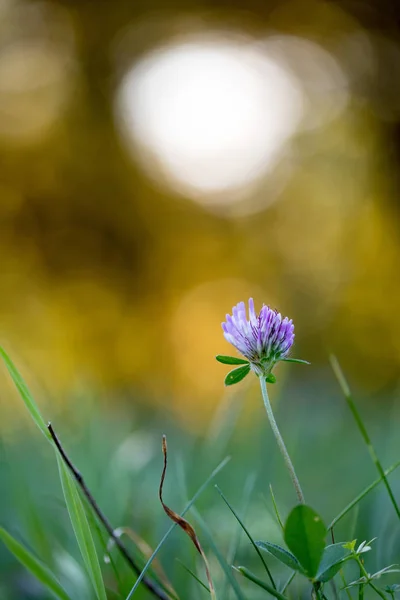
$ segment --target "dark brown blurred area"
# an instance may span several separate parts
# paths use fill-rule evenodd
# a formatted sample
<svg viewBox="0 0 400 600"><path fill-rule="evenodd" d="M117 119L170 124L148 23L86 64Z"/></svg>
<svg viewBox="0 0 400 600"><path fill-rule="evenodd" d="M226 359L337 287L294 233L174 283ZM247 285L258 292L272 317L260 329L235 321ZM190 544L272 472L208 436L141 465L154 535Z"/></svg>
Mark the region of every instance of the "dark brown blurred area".
<svg viewBox="0 0 400 600"><path fill-rule="evenodd" d="M133 386L160 402L166 397L181 414L191 402L192 420L208 412L222 392L223 373L212 357L228 350L219 325L233 304L253 296L295 319L297 356L311 360L315 369L326 367L330 351L336 352L351 378L371 392L397 384L400 361L400 329L399 226L400 6L393 2L237 2L183 3L113 1L39 2L0 0L0 342L55 394L65 393L81 380L112 390ZM5 413L8 399L1 393Z"/></svg>

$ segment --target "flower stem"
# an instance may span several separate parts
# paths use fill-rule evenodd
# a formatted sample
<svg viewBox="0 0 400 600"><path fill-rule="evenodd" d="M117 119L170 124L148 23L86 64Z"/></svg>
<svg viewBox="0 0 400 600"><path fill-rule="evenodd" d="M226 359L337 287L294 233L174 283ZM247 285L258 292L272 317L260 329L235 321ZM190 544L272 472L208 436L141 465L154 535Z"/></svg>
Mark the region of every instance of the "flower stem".
<svg viewBox="0 0 400 600"><path fill-rule="evenodd" d="M274 417L268 394L266 384L265 378L260 375L260 385L264 403L271 427L275 436L278 445L287 467L299 501L303 505L305 502L303 494L299 481L295 472L294 467L287 450L285 444L281 435Z"/></svg>

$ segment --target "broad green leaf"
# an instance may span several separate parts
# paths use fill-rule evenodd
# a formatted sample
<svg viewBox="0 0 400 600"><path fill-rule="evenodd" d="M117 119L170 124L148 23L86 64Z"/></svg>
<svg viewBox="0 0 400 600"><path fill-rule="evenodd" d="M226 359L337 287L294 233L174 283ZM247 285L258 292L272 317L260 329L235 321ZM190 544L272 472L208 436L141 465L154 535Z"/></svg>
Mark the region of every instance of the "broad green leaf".
<svg viewBox="0 0 400 600"><path fill-rule="evenodd" d="M99 600L107 600L107 598L99 562L91 532L88 523L84 508L74 480L63 460L57 453L57 460L63 492L71 522L84 562L94 589Z"/></svg>
<svg viewBox="0 0 400 600"><path fill-rule="evenodd" d="M29 411L33 420L45 436L46 438L51 439L51 437L49 433L45 422L24 380L9 356L4 349L0 346L0 355L4 362L16 388Z"/></svg>
<svg viewBox="0 0 400 600"><path fill-rule="evenodd" d="M225 379L225 385L228 386L235 384L239 382L247 376L250 371L250 365L248 364L243 366L233 370L233 371L229 372Z"/></svg>
<svg viewBox="0 0 400 600"><path fill-rule="evenodd" d="M237 567L232 567L239 573L263 589L269 592L273 596L279 600L287 600L287 597L274 588L270 585L262 580L248 569L246 567L241 566Z"/></svg>
<svg viewBox="0 0 400 600"><path fill-rule="evenodd" d="M56 578L48 568L26 548L16 540L6 531L0 527L0 538L11 552L21 564L25 567L49 590L58 598L61 600L69 600L69 597Z"/></svg>
<svg viewBox="0 0 400 600"><path fill-rule="evenodd" d="M295 556L291 553L278 545L269 542L257 541L256 544L259 548L271 554L281 562L290 568L303 574L304 574L304 570L299 562Z"/></svg>
<svg viewBox="0 0 400 600"><path fill-rule="evenodd" d="M343 563L347 558L351 557L351 553L347 547L346 549L342 543L338 543L327 546L325 549L315 578L319 582L326 582L333 578L340 569Z"/></svg>
<svg viewBox="0 0 400 600"><path fill-rule="evenodd" d="M222 355L218 355L214 358L216 358L216 360L223 364L234 365L244 365L249 363L249 361L247 360L236 357Z"/></svg>
<svg viewBox="0 0 400 600"><path fill-rule="evenodd" d="M288 547L298 560L302 566L307 576L311 579L315 578L325 547L326 528L318 514L309 506L301 504L295 507L291 512L286 522L284 533L284 538Z"/></svg>

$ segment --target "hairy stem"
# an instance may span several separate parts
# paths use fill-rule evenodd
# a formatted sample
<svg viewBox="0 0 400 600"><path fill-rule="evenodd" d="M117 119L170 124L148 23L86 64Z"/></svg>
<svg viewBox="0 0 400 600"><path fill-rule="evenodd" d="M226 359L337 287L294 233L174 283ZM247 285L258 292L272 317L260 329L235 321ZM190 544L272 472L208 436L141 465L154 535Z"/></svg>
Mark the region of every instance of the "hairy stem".
<svg viewBox="0 0 400 600"><path fill-rule="evenodd" d="M136 574L140 576L141 568L137 565L118 535L115 533L114 529L99 507L96 501L87 486L81 474L72 463L65 451L50 422L48 428L50 434L63 460L71 472L86 498L99 520L103 525L109 535L114 541L118 549L125 560ZM142 581L147 588L154 596L160 600L170 600L169 596L151 580L145 576Z"/></svg>
<svg viewBox="0 0 400 600"><path fill-rule="evenodd" d="M264 403L271 427L275 436L277 443L289 472L293 484L299 501L301 504L305 504L304 496L292 462L275 420L267 391L266 382L264 377L260 376L260 384Z"/></svg>

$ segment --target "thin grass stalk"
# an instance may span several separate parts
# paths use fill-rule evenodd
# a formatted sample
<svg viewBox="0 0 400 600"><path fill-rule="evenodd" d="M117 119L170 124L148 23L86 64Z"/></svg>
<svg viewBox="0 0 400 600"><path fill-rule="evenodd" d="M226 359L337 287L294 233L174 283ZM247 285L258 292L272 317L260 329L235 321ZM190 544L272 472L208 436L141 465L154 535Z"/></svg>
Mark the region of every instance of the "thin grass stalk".
<svg viewBox="0 0 400 600"><path fill-rule="evenodd" d="M122 556L136 574L140 575L141 571L139 567L132 558L127 549L119 537L115 535L114 529L99 507L96 501L87 486L81 474L72 463L65 451L50 422L47 427L50 434L62 459L72 474L90 505L98 518L105 528L108 534L112 537ZM160 600L168 600L171 598L167 594L148 578L143 578L143 585L156 597Z"/></svg>
<svg viewBox="0 0 400 600"><path fill-rule="evenodd" d="M392 490L387 479L385 472L380 461L364 424L353 399L350 389L342 370L336 357L332 356L330 358L332 368L344 395L346 401L351 411L364 441L367 447L371 457L383 481L388 493L390 499L398 518L400 519L400 509L396 501Z"/></svg>

